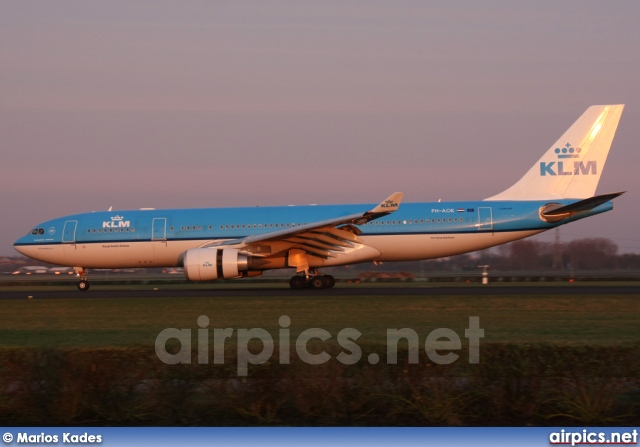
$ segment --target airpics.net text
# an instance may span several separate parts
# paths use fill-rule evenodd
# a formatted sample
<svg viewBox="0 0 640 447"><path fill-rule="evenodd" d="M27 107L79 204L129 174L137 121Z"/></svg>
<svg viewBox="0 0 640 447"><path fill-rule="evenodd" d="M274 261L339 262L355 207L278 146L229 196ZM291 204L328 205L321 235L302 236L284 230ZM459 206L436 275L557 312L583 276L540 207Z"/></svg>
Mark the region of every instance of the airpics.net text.
<svg viewBox="0 0 640 447"><path fill-rule="evenodd" d="M249 365L258 365L266 363L273 357L276 345L270 332L262 328L209 328L209 317L202 315L197 318L197 364L209 364L211 352L214 364L225 364L226 342L235 336L237 353L237 376L248 376ZM158 358L166 364L192 364L192 329L165 328L157 336L155 342L155 351ZM451 364L461 357L455 352L462 350L462 339L454 330L447 328L437 328L426 334L423 345L425 354L431 362L441 365ZM419 364L420 350L420 335L412 328L393 328L386 331L386 364L397 364L400 343L406 344L407 360L410 364ZM294 341L295 352L300 360L311 365L324 364L332 359L332 355L323 350L313 353L309 351L309 342L315 339L325 343L333 338L332 334L327 330L315 327L301 331ZM363 354L361 346L357 342L363 333L354 328L344 328L337 333L335 340L342 350L334 358L339 362L346 365L353 365L362 360ZM277 337L278 356L277 361L281 364L290 364L292 351L291 327L291 318L285 314L278 319L279 327ZM480 363L480 339L484 337L484 329L480 328L479 317L470 315L468 328L464 332L464 336L468 341L468 363L475 364ZM379 363L381 356L373 352L366 355L366 361L373 365ZM180 348L174 353L168 352L166 344L178 341ZM256 345L261 347L260 352L255 353ZM209 349L211 338L214 346Z"/></svg>

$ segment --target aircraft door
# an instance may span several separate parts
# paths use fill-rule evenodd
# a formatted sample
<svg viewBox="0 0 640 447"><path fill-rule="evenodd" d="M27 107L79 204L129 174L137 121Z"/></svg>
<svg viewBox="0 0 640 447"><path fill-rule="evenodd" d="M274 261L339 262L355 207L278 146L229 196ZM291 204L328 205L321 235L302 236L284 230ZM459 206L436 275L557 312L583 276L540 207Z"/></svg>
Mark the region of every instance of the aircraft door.
<svg viewBox="0 0 640 447"><path fill-rule="evenodd" d="M152 228L152 240L157 241L166 241L166 218L154 218Z"/></svg>
<svg viewBox="0 0 640 447"><path fill-rule="evenodd" d="M64 225L62 239L62 243L75 243L75 239L77 226L78 222L76 219L72 221L66 221Z"/></svg>
<svg viewBox="0 0 640 447"><path fill-rule="evenodd" d="M478 207L478 223L479 221L478 230L489 230L493 229L492 212L492 207Z"/></svg>

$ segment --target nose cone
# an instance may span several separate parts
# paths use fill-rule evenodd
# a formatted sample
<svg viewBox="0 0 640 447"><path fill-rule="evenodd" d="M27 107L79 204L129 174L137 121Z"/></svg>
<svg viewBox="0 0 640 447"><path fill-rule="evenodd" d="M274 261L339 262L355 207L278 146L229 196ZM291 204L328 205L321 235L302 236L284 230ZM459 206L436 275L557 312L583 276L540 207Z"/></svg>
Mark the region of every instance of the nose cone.
<svg viewBox="0 0 640 447"><path fill-rule="evenodd" d="M30 253L29 246L30 242L33 243L30 240L30 235L28 235L20 238L14 242L13 247L15 250L22 254L26 256L29 256L29 251Z"/></svg>
<svg viewBox="0 0 640 447"><path fill-rule="evenodd" d="M27 234L14 242L14 249L18 252L28 257L41 261L55 264L59 264L61 260L64 260L64 250L60 246L60 236L61 232L57 230L58 225L56 221L49 221L41 224L34 228Z"/></svg>

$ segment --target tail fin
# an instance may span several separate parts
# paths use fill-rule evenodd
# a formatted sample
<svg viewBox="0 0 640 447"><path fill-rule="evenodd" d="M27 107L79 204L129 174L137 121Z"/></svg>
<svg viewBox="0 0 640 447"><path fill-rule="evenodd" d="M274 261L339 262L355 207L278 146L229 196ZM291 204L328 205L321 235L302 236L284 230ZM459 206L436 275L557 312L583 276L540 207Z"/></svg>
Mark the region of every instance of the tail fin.
<svg viewBox="0 0 640 447"><path fill-rule="evenodd" d="M484 200L541 200L565 198L591 198L595 193L624 105L590 106L583 114L518 182L503 192Z"/></svg>

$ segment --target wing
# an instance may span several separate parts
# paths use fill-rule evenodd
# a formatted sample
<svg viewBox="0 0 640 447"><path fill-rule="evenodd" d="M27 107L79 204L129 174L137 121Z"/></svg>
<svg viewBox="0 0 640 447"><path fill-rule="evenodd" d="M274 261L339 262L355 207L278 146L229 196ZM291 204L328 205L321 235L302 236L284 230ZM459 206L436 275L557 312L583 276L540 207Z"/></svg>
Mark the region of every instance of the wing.
<svg viewBox="0 0 640 447"><path fill-rule="evenodd" d="M264 257L273 256L292 249L299 249L310 255L326 259L339 256L343 252L349 251L359 245L358 236L361 232L356 226L387 215L397 210L404 194L397 191L372 209L363 213L356 213L285 229L247 237L243 239L230 240L208 244L208 246L229 246L246 252L254 256Z"/></svg>

